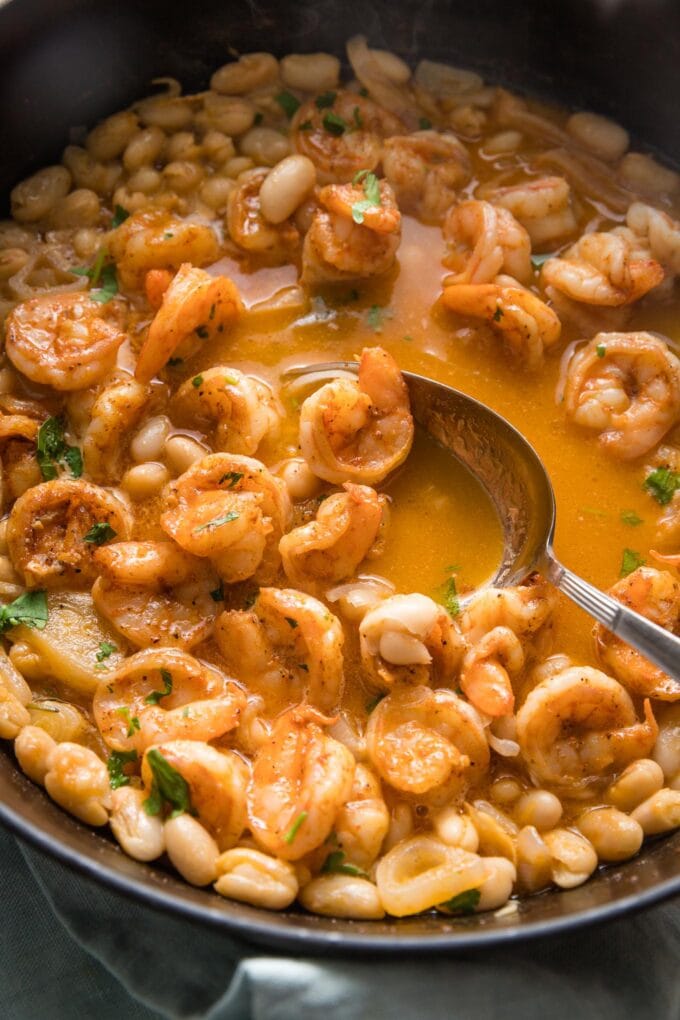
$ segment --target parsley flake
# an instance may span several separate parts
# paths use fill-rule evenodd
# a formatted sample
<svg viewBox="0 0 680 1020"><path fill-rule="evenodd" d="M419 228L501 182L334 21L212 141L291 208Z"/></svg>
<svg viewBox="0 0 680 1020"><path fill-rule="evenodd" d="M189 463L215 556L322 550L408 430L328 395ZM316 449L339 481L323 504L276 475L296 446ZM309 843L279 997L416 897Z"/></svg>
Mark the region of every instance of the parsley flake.
<svg viewBox="0 0 680 1020"><path fill-rule="evenodd" d="M45 591L39 590L25 592L12 602L0 607L0 633L14 626L23 625L40 630L44 629L48 620L47 596Z"/></svg>
<svg viewBox="0 0 680 1020"><path fill-rule="evenodd" d="M114 711L124 719L127 724L127 737L132 737L136 731L140 731L140 722L138 716L131 717L129 708L126 706L121 706Z"/></svg>
<svg viewBox="0 0 680 1020"><path fill-rule="evenodd" d="M680 489L680 473L673 472L667 465L656 469L649 474L645 480L643 487L648 491L659 504L666 505L671 502L675 492Z"/></svg>
<svg viewBox="0 0 680 1020"><path fill-rule="evenodd" d="M504 313L500 305L497 305L493 317L493 321L500 322L501 318L503 317Z"/></svg>
<svg viewBox="0 0 680 1020"><path fill-rule="evenodd" d="M220 477L218 484L221 485L228 481L227 489L232 489L244 476L243 472L229 471Z"/></svg>
<svg viewBox="0 0 680 1020"><path fill-rule="evenodd" d="M604 358L606 354L606 346L601 343L596 346L596 353L598 358Z"/></svg>
<svg viewBox="0 0 680 1020"><path fill-rule="evenodd" d="M109 756L107 762L107 766L109 777L109 784L112 789L117 789L124 786L129 785L130 779L128 775L123 771L125 765L134 762L138 761L138 755L136 750L133 749L128 751L113 751Z"/></svg>
<svg viewBox="0 0 680 1020"><path fill-rule="evenodd" d="M646 563L645 559L636 551L626 547L623 552L620 571L620 577L625 577Z"/></svg>
<svg viewBox="0 0 680 1020"><path fill-rule="evenodd" d="M381 198L379 180L375 174L366 170L361 170L354 177L352 183L356 185L362 182L365 199L353 203L352 208L352 217L355 223L360 224L364 223L364 215L369 209L381 206Z"/></svg>
<svg viewBox="0 0 680 1020"><path fill-rule="evenodd" d="M107 522L98 522L93 525L83 537L83 541L87 543L99 546L111 540L116 537L117 533L113 527Z"/></svg>
<svg viewBox="0 0 680 1020"><path fill-rule="evenodd" d="M148 815L160 815L164 802L171 807L170 817L173 818L185 812L196 815L191 802L189 787L185 779L167 760L160 751L152 747L145 755L154 777L149 797L144 802L144 809Z"/></svg>
<svg viewBox="0 0 680 1020"><path fill-rule="evenodd" d="M453 618L460 613L460 607L455 576L450 576L443 585L441 585L439 591L441 596L439 601Z"/></svg>
<svg viewBox="0 0 680 1020"><path fill-rule="evenodd" d="M357 105L353 110L353 117L354 123L357 129L362 129L364 125L363 123L363 119L361 116L360 110Z"/></svg>
<svg viewBox="0 0 680 1020"><path fill-rule="evenodd" d="M291 119L300 107L301 103L291 92L285 90L275 96L275 99L286 115L288 119Z"/></svg>
<svg viewBox="0 0 680 1020"><path fill-rule="evenodd" d="M348 129L349 126L344 119L332 111L330 111L324 115L322 123L324 128L328 133L338 137L342 136Z"/></svg>
<svg viewBox="0 0 680 1020"><path fill-rule="evenodd" d="M40 426L36 443L36 457L42 476L44 480L55 480L58 476L57 465L62 464L69 468L73 477L81 477L83 468L82 454L78 447L67 445L64 436L64 421L60 418L50 417Z"/></svg>
<svg viewBox="0 0 680 1020"><path fill-rule="evenodd" d="M104 641L100 643L99 649L96 654L96 660L100 663L109 658L113 652L117 651L117 646L110 642Z"/></svg>
<svg viewBox="0 0 680 1020"><path fill-rule="evenodd" d="M113 218L111 224L111 228L114 229L121 225L130 215L128 211L120 205L116 203Z"/></svg>
<svg viewBox="0 0 680 1020"><path fill-rule="evenodd" d="M295 839L302 825L309 815L306 811L301 811L289 829L284 836L284 841L289 845L291 845Z"/></svg>
<svg viewBox="0 0 680 1020"><path fill-rule="evenodd" d="M471 889L460 893L440 905L453 912L466 915L473 914L481 899L481 893L479 889Z"/></svg>
<svg viewBox="0 0 680 1020"><path fill-rule="evenodd" d="M215 518L200 526L194 529L194 533L198 533L208 529L214 529L239 518L240 514L236 511L231 511L221 517Z"/></svg>
<svg viewBox="0 0 680 1020"><path fill-rule="evenodd" d="M203 382L203 375L198 375L191 379L193 388L199 388Z"/></svg>
<svg viewBox="0 0 680 1020"><path fill-rule="evenodd" d="M161 698L168 696L172 693L173 685L173 681L171 673L166 669L161 668L159 672L164 685L163 691L153 691L144 699L146 704L153 705L158 705Z"/></svg>
<svg viewBox="0 0 680 1020"><path fill-rule="evenodd" d="M629 526L637 526L643 523L643 519L634 511L629 510L620 512L620 518L621 522Z"/></svg>
<svg viewBox="0 0 680 1020"><path fill-rule="evenodd" d="M293 618L289 617L284 617L285 620L291 628L292 629L297 629L299 625L297 621Z"/></svg>
<svg viewBox="0 0 680 1020"><path fill-rule="evenodd" d="M346 861L344 851L340 850L336 850L329 853L321 868L321 873L342 874L358 877L368 878L367 873L360 868Z"/></svg>
<svg viewBox="0 0 680 1020"><path fill-rule="evenodd" d="M377 305L372 305L367 314L367 325L375 332L381 332L383 325L383 309Z"/></svg>
<svg viewBox="0 0 680 1020"><path fill-rule="evenodd" d="M316 97L315 104L319 110L326 108L332 107L335 101L337 93L332 91L328 91Z"/></svg>

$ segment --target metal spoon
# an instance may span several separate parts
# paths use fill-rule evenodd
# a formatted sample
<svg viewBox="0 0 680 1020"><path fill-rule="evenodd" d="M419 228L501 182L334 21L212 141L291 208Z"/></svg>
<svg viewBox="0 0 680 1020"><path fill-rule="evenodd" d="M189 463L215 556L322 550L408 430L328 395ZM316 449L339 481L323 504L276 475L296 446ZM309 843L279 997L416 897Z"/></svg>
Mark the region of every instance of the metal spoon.
<svg viewBox="0 0 680 1020"><path fill-rule="evenodd" d="M497 586L516 585L533 570L540 570L548 580L580 607L673 678L680 679L680 639L587 582L562 565L555 556L552 546L556 517L556 507L553 489L544 465L531 445L507 420L477 400L453 388L410 372L401 372L409 389L412 413L416 422L469 469L480 481L497 510L504 536L504 549L501 563L491 583ZM290 369L285 375L298 377L313 373L358 372L357 363L335 362Z"/></svg>

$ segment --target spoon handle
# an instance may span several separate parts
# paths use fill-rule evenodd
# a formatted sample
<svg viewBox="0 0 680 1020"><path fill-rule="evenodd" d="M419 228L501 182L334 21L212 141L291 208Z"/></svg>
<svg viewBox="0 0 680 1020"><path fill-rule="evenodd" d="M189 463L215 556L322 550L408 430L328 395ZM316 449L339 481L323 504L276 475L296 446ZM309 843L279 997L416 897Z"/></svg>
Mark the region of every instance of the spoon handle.
<svg viewBox="0 0 680 1020"><path fill-rule="evenodd" d="M593 586L563 566L551 556L547 573L549 580L563 593L617 636L634 647L644 656L674 679L680 679L680 638L654 623Z"/></svg>

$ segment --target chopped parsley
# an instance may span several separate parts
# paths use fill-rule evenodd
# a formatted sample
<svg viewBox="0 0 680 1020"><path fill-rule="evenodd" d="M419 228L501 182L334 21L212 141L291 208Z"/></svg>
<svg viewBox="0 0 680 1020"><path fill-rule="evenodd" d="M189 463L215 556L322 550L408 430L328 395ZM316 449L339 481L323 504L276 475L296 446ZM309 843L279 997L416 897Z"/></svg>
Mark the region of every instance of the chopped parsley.
<svg viewBox="0 0 680 1020"><path fill-rule="evenodd" d="M111 228L114 229L121 225L130 215L128 211L120 205L116 203L113 218L111 224Z"/></svg>
<svg viewBox="0 0 680 1020"><path fill-rule="evenodd" d="M138 716L131 717L129 708L126 706L121 706L114 711L124 719L127 724L127 737L132 737L136 731L140 731L140 722Z"/></svg>
<svg viewBox="0 0 680 1020"><path fill-rule="evenodd" d="M153 705L158 705L161 698L168 696L172 693L173 685L173 681L171 673L166 669L161 668L160 674L164 687L162 691L153 691L144 699L146 704Z"/></svg>
<svg viewBox="0 0 680 1020"><path fill-rule="evenodd" d="M309 814L305 811L300 812L300 813L292 824L290 828L283 837L285 842L289 845L293 843L302 825L307 818Z"/></svg>
<svg viewBox="0 0 680 1020"><path fill-rule="evenodd" d="M440 905L453 912L466 915L473 914L481 899L481 893L479 889L471 889L460 893Z"/></svg>
<svg viewBox="0 0 680 1020"><path fill-rule="evenodd" d="M460 607L457 589L456 576L452 575L447 580L439 589L441 595L440 602L449 613L450 615L454 617L460 613Z"/></svg>
<svg viewBox="0 0 680 1020"><path fill-rule="evenodd" d="M220 583L220 586L209 593L212 600L217 603L224 601L224 590L222 585Z"/></svg>
<svg viewBox="0 0 680 1020"><path fill-rule="evenodd" d="M45 591L39 590L25 592L12 602L0 607L0 633L14 626L23 625L40 630L44 629L48 620L47 596Z"/></svg>
<svg viewBox="0 0 680 1020"><path fill-rule="evenodd" d="M107 762L107 766L109 777L109 784L112 789L117 789L124 786L129 785L130 779L124 772L124 766L138 760L138 755L136 750L133 749L128 751L113 751L109 756Z"/></svg>
<svg viewBox="0 0 680 1020"><path fill-rule="evenodd" d="M620 519L622 523L632 527L637 526L643 523L643 519L634 511L629 510L620 512Z"/></svg>
<svg viewBox="0 0 680 1020"><path fill-rule="evenodd" d="M329 853L321 868L321 873L332 874L343 874L357 877L368 878L367 873L362 869L346 861L344 851L340 850L336 850Z"/></svg>
<svg viewBox="0 0 680 1020"><path fill-rule="evenodd" d="M64 436L64 422L62 418L50 417L40 426L37 437L36 450L36 457L43 479L48 481L56 479L58 475L57 466L61 464L67 466L74 477L81 477L83 469L82 453L78 447L67 445Z"/></svg>
<svg viewBox="0 0 680 1020"><path fill-rule="evenodd" d="M381 205L381 198L379 180L375 174L366 170L361 170L354 177L352 183L356 185L362 182L365 199L353 203L352 208L352 217L355 223L360 224L364 223L364 216L367 211Z"/></svg>
<svg viewBox="0 0 680 1020"><path fill-rule="evenodd" d="M221 485L228 481L227 489L231 489L244 477L243 473L235 471L229 471L220 477L218 484Z"/></svg>
<svg viewBox="0 0 680 1020"><path fill-rule="evenodd" d="M353 117L354 123L357 129L362 129L364 125L363 123L363 119L361 116L360 110L357 105L353 110Z"/></svg>
<svg viewBox="0 0 680 1020"><path fill-rule="evenodd" d="M373 698L366 703L366 710L369 715L386 696L386 692L381 692Z"/></svg>
<svg viewBox="0 0 680 1020"><path fill-rule="evenodd" d="M422 130L428 130L432 128L432 123L429 119L425 117L421 117L419 120L419 128Z"/></svg>
<svg viewBox="0 0 680 1020"><path fill-rule="evenodd" d="M629 548L625 548L623 552L620 571L620 577L625 577L637 569L645 564L645 559L637 552Z"/></svg>
<svg viewBox="0 0 680 1020"><path fill-rule="evenodd" d="M298 663L296 668L303 670L303 671L308 673L309 672L309 668L307 664L305 663Z"/></svg>
<svg viewBox="0 0 680 1020"><path fill-rule="evenodd" d="M300 101L290 92L285 90L275 96L275 99L286 115L288 119L291 119L300 107Z"/></svg>
<svg viewBox="0 0 680 1020"><path fill-rule="evenodd" d="M87 543L99 546L111 540L116 537L117 533L113 527L107 522L97 522L92 526L84 536L83 541Z"/></svg>
<svg viewBox="0 0 680 1020"><path fill-rule="evenodd" d="M240 514L236 511L231 511L221 517L215 518L200 526L194 529L194 533L198 533L208 529L214 529L239 518Z"/></svg>
<svg viewBox="0 0 680 1020"><path fill-rule="evenodd" d="M194 388L199 388L203 382L203 375L198 375L193 377L191 381Z"/></svg>
<svg viewBox="0 0 680 1020"><path fill-rule="evenodd" d="M117 651L117 646L110 642L104 641L100 643L99 649L96 654L96 660L100 663L109 658L113 652Z"/></svg>
<svg viewBox="0 0 680 1020"><path fill-rule="evenodd" d="M345 120L333 111L330 111L324 115L322 123L325 130L329 133L337 137L341 136L348 130L349 126Z"/></svg>
<svg viewBox="0 0 680 1020"><path fill-rule="evenodd" d="M645 480L643 487L648 491L659 504L666 505L671 502L674 494L680 487L680 473L674 472L669 467L665 466L656 469L649 474Z"/></svg>
<svg viewBox="0 0 680 1020"><path fill-rule="evenodd" d="M93 288L89 292L89 297L93 300L100 303L106 303L118 293L118 285L116 267L113 262L105 262L108 252L103 248L98 254L92 267L71 267L70 272L75 275L88 277Z"/></svg>
<svg viewBox="0 0 680 1020"><path fill-rule="evenodd" d="M493 321L500 322L501 318L503 317L504 313L500 305L497 305L493 317Z"/></svg>
<svg viewBox="0 0 680 1020"><path fill-rule="evenodd" d="M335 101L337 93L332 91L328 91L316 97L315 104L319 110L332 107Z"/></svg>
<svg viewBox="0 0 680 1020"><path fill-rule="evenodd" d="M601 343L596 346L596 353L598 358L604 358L606 353L606 346Z"/></svg>
<svg viewBox="0 0 680 1020"><path fill-rule="evenodd" d="M284 617L285 620L291 628L292 629L297 629L299 625L297 621L293 618L289 617Z"/></svg>
<svg viewBox="0 0 680 1020"><path fill-rule="evenodd" d="M189 788L185 779L167 760L160 751L152 747L146 754L146 759L151 769L153 776L153 781L149 797L143 802L146 813L153 816L161 813L164 801L171 809L170 817L173 818L185 812L195 814L191 801Z"/></svg>
<svg viewBox="0 0 680 1020"><path fill-rule="evenodd" d="M384 313L383 309L377 305L372 305L368 312L366 317L368 326L375 332L379 332L382 330Z"/></svg>

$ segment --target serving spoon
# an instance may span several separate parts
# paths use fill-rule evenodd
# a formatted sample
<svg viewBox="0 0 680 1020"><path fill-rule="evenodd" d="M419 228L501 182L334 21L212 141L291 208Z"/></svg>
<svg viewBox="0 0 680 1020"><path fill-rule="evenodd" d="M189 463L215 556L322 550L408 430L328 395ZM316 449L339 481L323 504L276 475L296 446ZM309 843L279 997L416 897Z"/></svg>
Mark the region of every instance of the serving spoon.
<svg viewBox="0 0 680 1020"><path fill-rule="evenodd" d="M518 583L534 570L538 570L559 590L618 637L630 645L674 679L680 679L680 638L588 583L559 562L552 547L556 521L556 503L551 481L539 456L522 434L503 417L484 404L456 389L404 370L402 375L408 387L413 418L424 430L469 469L482 485L497 511L503 532L504 545L501 562L490 584L497 586L510 586ZM358 373L358 364L354 362L334 362L291 368L283 376L299 378L309 374Z"/></svg>

